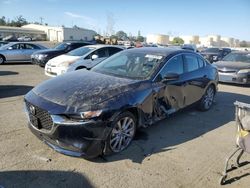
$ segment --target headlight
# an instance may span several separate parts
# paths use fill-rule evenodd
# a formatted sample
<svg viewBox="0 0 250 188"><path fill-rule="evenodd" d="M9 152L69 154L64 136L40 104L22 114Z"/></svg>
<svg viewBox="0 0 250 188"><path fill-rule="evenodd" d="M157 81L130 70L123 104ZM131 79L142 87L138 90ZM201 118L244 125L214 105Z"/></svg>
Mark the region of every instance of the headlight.
<svg viewBox="0 0 250 188"><path fill-rule="evenodd" d="M39 54L38 57L38 59L42 59L47 57L49 55L45 54Z"/></svg>
<svg viewBox="0 0 250 188"><path fill-rule="evenodd" d="M60 67L68 67L69 66L69 62L67 61L65 62L59 63L55 66Z"/></svg>
<svg viewBox="0 0 250 188"><path fill-rule="evenodd" d="M250 69L243 69L238 71L239 75L241 73L245 74L243 73L250 73Z"/></svg>
<svg viewBox="0 0 250 188"><path fill-rule="evenodd" d="M103 110L96 110L98 111L93 111L81 112L80 114L83 119L87 119L97 117L101 115L102 111Z"/></svg>
<svg viewBox="0 0 250 188"><path fill-rule="evenodd" d="M81 120L85 119L89 119L93 118L98 117L101 115L102 111L103 110L99 110L95 111L91 111L81 112L78 114L72 114L68 116L74 119Z"/></svg>

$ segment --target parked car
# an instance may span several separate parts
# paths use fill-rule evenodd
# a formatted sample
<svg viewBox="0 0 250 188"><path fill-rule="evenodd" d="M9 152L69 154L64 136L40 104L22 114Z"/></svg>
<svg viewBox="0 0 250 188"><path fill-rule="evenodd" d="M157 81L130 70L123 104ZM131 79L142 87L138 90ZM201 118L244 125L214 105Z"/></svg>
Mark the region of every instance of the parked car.
<svg viewBox="0 0 250 188"><path fill-rule="evenodd" d="M4 41L0 41L0 47L9 43L10 42Z"/></svg>
<svg viewBox="0 0 250 188"><path fill-rule="evenodd" d="M61 76L48 80L37 86L27 94L25 96L25 101L28 119L29 119L29 127L35 135L57 151L68 155L89 157L89 158L104 154L117 153L127 148L133 139L137 128L149 126L156 122L185 107L196 103L201 110L205 111L211 108L217 90L218 76L217 69L209 63L200 55L190 51L182 50L178 50L171 48L136 48L122 51L106 59L89 71L85 70L81 70L65 74Z"/></svg>
<svg viewBox="0 0 250 188"><path fill-rule="evenodd" d="M10 35L8 36L7 36L2 39L3 41L14 42L18 41L15 35Z"/></svg>
<svg viewBox="0 0 250 188"><path fill-rule="evenodd" d="M219 61L224 57L231 52L231 49L229 48L208 48L203 51L201 51L201 55L202 55L211 63L218 61Z"/></svg>
<svg viewBox="0 0 250 188"><path fill-rule="evenodd" d="M222 82L234 83L241 84L250 84L250 52L241 52L237 51L239 52L233 52L224 57L222 60L215 63L213 64L217 67L219 74L219 81Z"/></svg>
<svg viewBox="0 0 250 188"><path fill-rule="evenodd" d="M183 49L190 50L196 52L197 52L197 48L195 44L184 44L180 47Z"/></svg>
<svg viewBox="0 0 250 188"><path fill-rule="evenodd" d="M6 62L31 62L31 54L37 51L44 49L46 49L47 48L43 46L38 44L23 42L12 42L10 43L5 45L1 47L0 48L0 64L2 64Z"/></svg>
<svg viewBox="0 0 250 188"><path fill-rule="evenodd" d="M21 37L20 37L16 40L21 41L32 41L32 38L27 36L23 36Z"/></svg>
<svg viewBox="0 0 250 188"><path fill-rule="evenodd" d="M69 52L66 54L58 56L48 61L48 62L45 67L45 74L48 76L57 76L66 72L69 72L81 69L83 68L90 69L108 57L124 49L123 47L117 46L107 45L103 45L99 44L101 45L95 45L85 46L74 50Z"/></svg>
<svg viewBox="0 0 250 188"><path fill-rule="evenodd" d="M68 53L70 51L83 46L90 45L92 44L88 42L64 42L59 44L58 45L51 49L42 50L32 54L31 56L32 62L33 64L37 64L42 67L44 67L49 60L57 56Z"/></svg>

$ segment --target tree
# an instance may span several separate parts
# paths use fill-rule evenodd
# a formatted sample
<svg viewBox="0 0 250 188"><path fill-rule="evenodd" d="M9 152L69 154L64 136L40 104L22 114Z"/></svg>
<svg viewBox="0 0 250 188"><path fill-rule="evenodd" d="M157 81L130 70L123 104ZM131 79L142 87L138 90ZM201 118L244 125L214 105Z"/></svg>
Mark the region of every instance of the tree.
<svg viewBox="0 0 250 188"><path fill-rule="evenodd" d="M6 24L5 16L2 16L0 19L0 25L5 26Z"/></svg>
<svg viewBox="0 0 250 188"><path fill-rule="evenodd" d="M24 19L22 15L18 15L20 16L17 16L15 20L17 20L13 22L14 24L14 26L19 27L24 26L22 25L27 25L28 23L25 18Z"/></svg>
<svg viewBox="0 0 250 188"><path fill-rule="evenodd" d="M248 47L248 45L246 41L244 40L239 43L240 47Z"/></svg>
<svg viewBox="0 0 250 188"><path fill-rule="evenodd" d="M120 40L126 40L128 38L127 34L123 31L118 31L116 34L117 38Z"/></svg>
<svg viewBox="0 0 250 188"><path fill-rule="evenodd" d="M179 45L184 44L184 40L183 39L179 37L175 37L172 42L172 44L177 45Z"/></svg>
<svg viewBox="0 0 250 188"><path fill-rule="evenodd" d="M137 39L137 41L142 42L144 42L144 37L142 36L138 36Z"/></svg>
<svg viewBox="0 0 250 188"><path fill-rule="evenodd" d="M114 16L112 12L107 12L107 26L106 31L108 36L110 36L114 34L115 33L114 28L115 23Z"/></svg>

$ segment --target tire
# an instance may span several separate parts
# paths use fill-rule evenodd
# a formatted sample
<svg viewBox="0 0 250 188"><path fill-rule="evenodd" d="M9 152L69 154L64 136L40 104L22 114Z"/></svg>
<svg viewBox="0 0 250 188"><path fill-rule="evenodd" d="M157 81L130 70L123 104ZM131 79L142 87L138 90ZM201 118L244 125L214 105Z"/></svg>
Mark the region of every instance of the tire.
<svg viewBox="0 0 250 188"><path fill-rule="evenodd" d="M0 55L0 65L3 64L4 64L5 60L4 56Z"/></svg>
<svg viewBox="0 0 250 188"><path fill-rule="evenodd" d="M137 122L135 117L131 112L127 112L127 111L118 115L114 120L112 124L112 129L105 143L106 148L107 152L106 150L105 154L115 153L118 153L126 149L131 143L135 135L136 129L136 122Z"/></svg>
<svg viewBox="0 0 250 188"><path fill-rule="evenodd" d="M213 103L215 95L215 87L212 85L210 85L206 90L206 91L201 100L200 101L198 106L199 110L204 111L206 111L210 109Z"/></svg>

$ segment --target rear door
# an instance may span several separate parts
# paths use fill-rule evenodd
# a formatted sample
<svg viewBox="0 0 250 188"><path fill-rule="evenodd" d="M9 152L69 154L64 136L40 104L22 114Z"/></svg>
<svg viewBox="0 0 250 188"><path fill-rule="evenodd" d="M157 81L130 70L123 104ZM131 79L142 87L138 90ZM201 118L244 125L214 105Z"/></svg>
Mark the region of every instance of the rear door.
<svg viewBox="0 0 250 188"><path fill-rule="evenodd" d="M204 64L203 59L196 55L196 54L189 53L183 55L184 63L184 71L183 78L185 81L184 85L185 97L185 105L189 105L200 100L204 93L204 90L206 86L207 82L207 77L206 72L204 69Z"/></svg>
<svg viewBox="0 0 250 188"><path fill-rule="evenodd" d="M39 47L33 44L26 43L25 46L25 48L22 52L24 56L25 57L23 57L25 61L30 61L31 59L31 55L36 51L41 48L39 48Z"/></svg>

